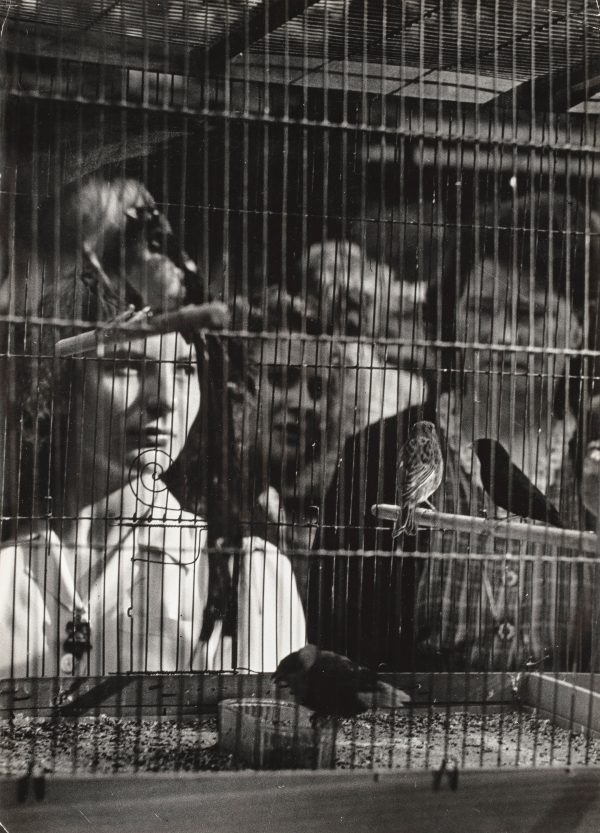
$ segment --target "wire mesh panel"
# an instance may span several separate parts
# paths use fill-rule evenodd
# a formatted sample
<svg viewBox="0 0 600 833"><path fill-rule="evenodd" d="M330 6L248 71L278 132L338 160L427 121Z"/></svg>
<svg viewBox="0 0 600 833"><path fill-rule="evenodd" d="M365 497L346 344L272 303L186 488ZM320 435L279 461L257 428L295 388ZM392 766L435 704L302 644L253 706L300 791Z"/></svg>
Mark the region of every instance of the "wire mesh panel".
<svg viewBox="0 0 600 833"><path fill-rule="evenodd" d="M0 689L6 774L17 775L24 795L44 773L257 768L347 768L430 769L434 788L457 786L459 769L598 764L598 518L600 514L599 306L600 226L597 179L599 14L596 2L456 0L280 0L83 3L18 0L4 4L0 258L2 533L0 556Z"/></svg>

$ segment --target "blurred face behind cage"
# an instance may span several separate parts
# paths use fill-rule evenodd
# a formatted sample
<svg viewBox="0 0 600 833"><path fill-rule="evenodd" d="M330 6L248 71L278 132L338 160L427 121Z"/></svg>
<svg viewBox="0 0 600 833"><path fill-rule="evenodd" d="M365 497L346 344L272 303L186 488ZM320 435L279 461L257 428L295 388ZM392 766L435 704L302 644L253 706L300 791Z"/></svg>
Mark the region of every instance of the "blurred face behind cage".
<svg viewBox="0 0 600 833"><path fill-rule="evenodd" d="M345 428L348 435L360 425L391 415L423 399L425 390L421 375L425 366L425 354L422 347L416 347L413 341L425 338L422 309L426 291L426 282L405 282L399 279L393 268L382 259L371 257L359 246L346 240L329 240L324 243L315 243L309 249L307 263L308 290L320 310L321 319L329 332L357 337L357 341L346 349L346 364L354 363L359 370L355 382L359 387L358 420ZM403 338L405 344L380 344L379 339Z"/></svg>
<svg viewBox="0 0 600 833"><path fill-rule="evenodd" d="M321 478L321 464L325 461L330 444L339 435L342 410L342 373L335 347L331 344L305 340L286 334L275 340L264 342L260 351L260 361L262 368L258 398L257 442L262 465L266 465L270 484L278 490L284 500L304 498L312 480L317 487Z"/></svg>
<svg viewBox="0 0 600 833"><path fill-rule="evenodd" d="M106 354L78 361L71 383L71 398L68 435L72 440L69 469L75 476L69 486L73 489L78 482L83 487L82 498L96 500L139 476L142 470L159 473L175 460L182 449L190 427L199 410L200 398L193 348L176 332L118 345L106 350Z"/></svg>
<svg viewBox="0 0 600 833"><path fill-rule="evenodd" d="M104 180L92 178L66 197L62 211L61 238L62 271L65 275L72 267L80 274L81 279L98 297L99 308L96 315L108 319L131 303L139 309L148 304L156 313L180 307L185 295L185 270L188 259L178 247L168 220L158 209L152 196L140 182L130 179Z"/></svg>
<svg viewBox="0 0 600 833"><path fill-rule="evenodd" d="M320 299L322 319L327 330L355 335L361 333L378 335L381 328L379 319L383 316L384 298L387 282L381 268L378 272L373 264L366 262L359 246L344 240L329 240L322 244L313 244L309 249L307 262L310 291L313 296Z"/></svg>
<svg viewBox="0 0 600 833"><path fill-rule="evenodd" d="M493 258L486 258L473 272L458 302L456 336L458 341L465 343L497 344L500 349L466 349L464 367L466 371L478 373L483 384L493 379L498 384L500 374L512 374L513 381L524 389L526 385L552 385L563 375L566 365L565 355L560 353L529 352L525 349L504 351L502 347L521 348L553 348L559 351L569 347L578 347L581 339L580 327L566 299L539 281L531 283L526 272L519 274L503 264L495 265Z"/></svg>

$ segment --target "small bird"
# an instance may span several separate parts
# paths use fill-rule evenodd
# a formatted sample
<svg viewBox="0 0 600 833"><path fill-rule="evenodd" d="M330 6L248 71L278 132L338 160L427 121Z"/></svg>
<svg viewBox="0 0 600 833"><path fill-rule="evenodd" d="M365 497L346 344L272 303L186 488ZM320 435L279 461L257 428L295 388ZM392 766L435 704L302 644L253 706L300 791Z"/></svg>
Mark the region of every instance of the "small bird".
<svg viewBox="0 0 600 833"><path fill-rule="evenodd" d="M440 486L443 478L444 466L442 453L434 424L427 421L418 421L411 428L408 439L401 449L398 458L396 489L396 501L402 508L402 514L395 523L392 535L394 539L404 531L412 535L416 532L414 513L419 504L425 502L433 509L428 499Z"/></svg>
<svg viewBox="0 0 600 833"><path fill-rule="evenodd" d="M496 440L484 438L474 441L474 447L481 465L481 479L485 490L495 504L511 514L544 522L560 528L564 527L557 509L548 499L511 460L505 448Z"/></svg>
<svg viewBox="0 0 600 833"><path fill-rule="evenodd" d="M273 675L273 680L280 686L289 687L297 703L314 711L316 717L350 717L365 711L372 705L384 707L400 707L411 699L406 693L378 680L375 672L355 664L347 657L331 651L323 650L312 644L308 644L301 649L290 654L281 661Z"/></svg>
<svg viewBox="0 0 600 833"><path fill-rule="evenodd" d="M587 511L597 519L600 515L600 440L596 439L589 442L586 449L586 453L583 462L581 488L581 495L582 501Z"/></svg>

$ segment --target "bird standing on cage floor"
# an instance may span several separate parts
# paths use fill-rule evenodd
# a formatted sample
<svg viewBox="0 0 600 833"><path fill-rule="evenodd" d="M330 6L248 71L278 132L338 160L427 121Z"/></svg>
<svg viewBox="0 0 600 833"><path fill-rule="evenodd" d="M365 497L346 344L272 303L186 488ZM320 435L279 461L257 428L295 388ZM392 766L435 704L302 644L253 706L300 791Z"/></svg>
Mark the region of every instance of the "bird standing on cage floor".
<svg viewBox="0 0 600 833"><path fill-rule="evenodd" d="M396 501L402 508L402 513L395 523L392 535L394 539L404 532L415 535L416 527L414 514L417 506L422 503L426 503L433 509L429 499L440 486L443 478L444 465L442 452L434 423L426 421L418 421L411 428L408 439L401 449L398 458L396 489Z"/></svg>
<svg viewBox="0 0 600 833"><path fill-rule="evenodd" d="M504 509L510 514L543 522L564 529L558 510L551 502L512 461L506 450L497 440L484 438L475 441L473 445L479 459L481 471L481 479L485 490L495 504Z"/></svg>
<svg viewBox="0 0 600 833"><path fill-rule="evenodd" d="M588 443L582 466L581 498L586 510L596 519L600 518L600 439L594 439Z"/></svg>
<svg viewBox="0 0 600 833"><path fill-rule="evenodd" d="M347 657L331 651L323 650L312 644L308 644L301 649L288 655L279 664L271 679L280 687L289 687L297 703L315 711L311 723L322 717L346 718L362 713L372 706L388 708L401 707L411 699L405 692L379 680L376 673L353 662Z"/></svg>

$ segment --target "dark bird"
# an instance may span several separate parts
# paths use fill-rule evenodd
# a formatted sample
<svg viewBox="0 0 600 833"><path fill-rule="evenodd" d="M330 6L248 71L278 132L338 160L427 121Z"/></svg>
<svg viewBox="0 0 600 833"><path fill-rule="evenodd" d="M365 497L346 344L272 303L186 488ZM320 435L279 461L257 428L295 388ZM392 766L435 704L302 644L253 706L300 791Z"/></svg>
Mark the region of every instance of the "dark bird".
<svg viewBox="0 0 600 833"><path fill-rule="evenodd" d="M316 717L350 717L365 711L373 705L383 707L399 707L411 699L406 693L378 680L375 672L355 664L348 657L308 644L301 649L288 655L279 664L272 678L280 686L289 687L297 703L314 711Z"/></svg>
<svg viewBox="0 0 600 833"><path fill-rule="evenodd" d="M563 524L556 508L548 499L511 460L508 453L500 443L495 440L486 438L474 441L474 447L481 465L481 479L485 490L495 504L513 515L543 522L561 528Z"/></svg>
<svg viewBox="0 0 600 833"><path fill-rule="evenodd" d="M581 499L587 511L597 519L600 515L600 440L592 440L587 444L586 453L583 461L581 487Z"/></svg>
<svg viewBox="0 0 600 833"><path fill-rule="evenodd" d="M443 457L435 427L430 421L419 421L412 426L408 439L401 449L398 458L396 489L396 501L402 508L402 513L396 522L392 534L394 538L404 531L413 535L416 530L414 514L417 506L425 501L431 506L428 499L440 486L443 478L444 468Z"/></svg>

